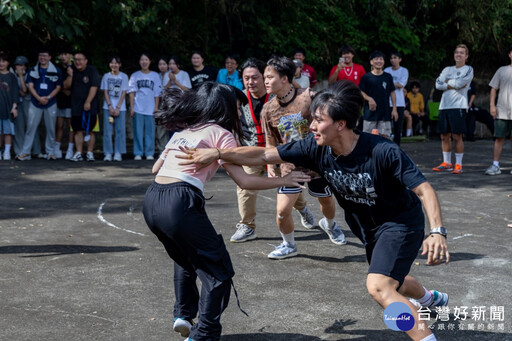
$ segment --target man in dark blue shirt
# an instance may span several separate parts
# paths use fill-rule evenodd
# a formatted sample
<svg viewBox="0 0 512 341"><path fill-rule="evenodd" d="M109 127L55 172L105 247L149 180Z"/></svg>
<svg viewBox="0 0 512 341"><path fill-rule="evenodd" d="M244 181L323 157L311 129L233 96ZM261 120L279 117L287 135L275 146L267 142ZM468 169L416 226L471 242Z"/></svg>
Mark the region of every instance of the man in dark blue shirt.
<svg viewBox="0 0 512 341"><path fill-rule="evenodd" d="M311 107L313 118L310 129L315 136L273 148L243 147L227 150L212 149L184 150L188 154L179 158L188 159L181 164L197 164L199 168L220 158L225 161L243 165L274 164L290 162L317 172L327 181L339 204L345 210L345 219L351 230L365 245L369 269L366 283L369 293L384 308L398 302L408 306L415 323L406 333L414 340L436 340L425 322L418 319L417 306L429 308L448 305L448 295L434 290L428 291L415 279L407 274L422 245L424 254L428 254L427 264L437 265L450 260L446 240L446 230L442 225L441 210L435 191L410 159L396 144L382 137L354 130L364 101L359 88L349 81L339 81L314 97ZM431 234L424 240L424 221L422 202L429 220Z"/></svg>

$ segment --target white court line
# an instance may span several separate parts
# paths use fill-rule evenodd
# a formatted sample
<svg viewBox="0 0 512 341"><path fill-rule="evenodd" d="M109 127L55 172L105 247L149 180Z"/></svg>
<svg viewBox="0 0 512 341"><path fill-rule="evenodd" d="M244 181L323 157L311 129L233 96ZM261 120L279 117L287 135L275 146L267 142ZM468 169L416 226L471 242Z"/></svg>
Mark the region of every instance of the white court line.
<svg viewBox="0 0 512 341"><path fill-rule="evenodd" d="M106 202L104 202L100 204L100 205L97 212L97 216L100 221L106 224L111 227L130 233L142 236L145 236L145 234L122 228L115 225L109 222L105 219L103 218L102 213L102 209Z"/></svg>
<svg viewBox="0 0 512 341"><path fill-rule="evenodd" d="M472 234L464 234L464 235L452 238L453 240L460 239L466 237L474 235Z"/></svg>

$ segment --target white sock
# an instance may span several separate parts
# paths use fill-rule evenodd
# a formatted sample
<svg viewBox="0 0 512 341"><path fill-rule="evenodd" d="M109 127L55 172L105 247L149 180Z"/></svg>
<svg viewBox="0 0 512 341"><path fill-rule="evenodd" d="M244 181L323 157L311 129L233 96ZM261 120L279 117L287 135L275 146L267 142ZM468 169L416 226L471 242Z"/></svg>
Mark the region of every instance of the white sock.
<svg viewBox="0 0 512 341"><path fill-rule="evenodd" d="M450 164L452 163L451 160L451 152L445 152L441 153L443 154L443 161L446 163Z"/></svg>
<svg viewBox="0 0 512 341"><path fill-rule="evenodd" d="M5 144L4 154L5 152L5 154L9 154L10 153L11 145L12 144Z"/></svg>
<svg viewBox="0 0 512 341"><path fill-rule="evenodd" d="M74 143L69 143L68 146L68 151L73 151L74 147Z"/></svg>
<svg viewBox="0 0 512 341"><path fill-rule="evenodd" d="M462 165L463 153L455 153L456 160L456 164Z"/></svg>
<svg viewBox="0 0 512 341"><path fill-rule="evenodd" d="M407 129L406 131L406 135L407 137L412 136L412 129Z"/></svg>
<svg viewBox="0 0 512 341"><path fill-rule="evenodd" d="M420 340L421 341L437 341L437 339L434 334L432 334Z"/></svg>
<svg viewBox="0 0 512 341"><path fill-rule="evenodd" d="M493 161L493 165L497 166L498 168L499 166L499 161Z"/></svg>
<svg viewBox="0 0 512 341"><path fill-rule="evenodd" d="M294 235L294 231L292 231L292 232L288 234L284 234L280 232L284 242L286 242L291 245L295 245Z"/></svg>
<svg viewBox="0 0 512 341"><path fill-rule="evenodd" d="M334 218L330 219L326 217L324 218L327 220L328 226L329 229L333 227L335 221Z"/></svg>
<svg viewBox="0 0 512 341"><path fill-rule="evenodd" d="M424 292L424 296L418 300L417 301L423 306L428 306L431 302L433 298L433 294L424 287L423 286Z"/></svg>

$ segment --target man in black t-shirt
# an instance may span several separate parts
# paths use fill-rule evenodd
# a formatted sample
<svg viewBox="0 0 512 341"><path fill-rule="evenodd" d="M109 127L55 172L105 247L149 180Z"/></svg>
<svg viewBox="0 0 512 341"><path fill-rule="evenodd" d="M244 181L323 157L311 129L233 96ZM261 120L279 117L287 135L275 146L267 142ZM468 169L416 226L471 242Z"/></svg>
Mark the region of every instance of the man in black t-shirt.
<svg viewBox="0 0 512 341"><path fill-rule="evenodd" d="M76 53L74 57L74 65L67 68L68 76L64 83L64 87L71 90L71 124L75 136L76 154L69 160L74 161L83 161L82 150L83 152L83 143L87 142L87 153L86 155L87 161L95 161L93 152L95 141L95 136L93 132L97 119L98 106L97 91L100 85L101 80L98 72L94 66L88 65L88 61L85 53Z"/></svg>
<svg viewBox="0 0 512 341"><path fill-rule="evenodd" d="M363 76L359 85L363 96L366 102L364 107L363 124L363 131L370 133L377 129L379 134L386 137L390 137L392 132L391 123L391 119L398 120L398 114L396 104L396 99L395 88L392 76L384 71L384 54L379 51L375 51L370 56L370 63L372 67L372 71ZM389 99L391 99L392 107L389 106Z"/></svg>
<svg viewBox="0 0 512 341"><path fill-rule="evenodd" d="M409 329L402 329L414 340L437 340L424 321L419 319L417 307L431 308L448 305L448 294L433 290L429 292L415 279L407 274L422 245L423 255L428 254L427 264L436 265L450 261L446 239L446 229L442 226L441 209L435 192L411 159L394 143L382 137L354 130L364 101L360 89L350 81L339 81L316 95L311 105L313 119L310 128L314 136L272 148L244 147L223 150L211 149L188 150L186 155L178 156L183 159L182 164L206 165L219 159L237 164L251 165L272 164L287 162L316 171L327 181L340 206L344 209L346 221L352 231L364 244L369 267L366 284L369 293L384 309L392 304L413 319ZM430 224L430 234L424 241L424 221L422 202Z"/></svg>

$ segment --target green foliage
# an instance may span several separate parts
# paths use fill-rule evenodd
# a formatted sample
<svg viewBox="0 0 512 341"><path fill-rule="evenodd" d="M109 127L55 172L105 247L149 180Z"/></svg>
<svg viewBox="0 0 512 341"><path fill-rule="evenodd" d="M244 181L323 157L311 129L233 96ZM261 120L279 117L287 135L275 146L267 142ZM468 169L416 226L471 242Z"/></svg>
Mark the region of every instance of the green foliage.
<svg viewBox="0 0 512 341"><path fill-rule="evenodd" d="M242 58L255 56L264 60L274 53L291 56L292 50L299 46L306 48L308 64L313 64L322 78L338 60L338 47L347 44L353 46L358 53L355 60L368 68L367 57L375 48L387 53L396 50L404 55L403 62L414 78L434 78L445 65L453 64L452 54L454 46L459 43L466 43L471 51L470 61L477 71L494 70L497 65L508 62L503 53L512 39L512 0L492 1L470 0L318 0L312 1L288 0L88 0L0 0L0 20L6 29L0 30L1 49L29 54L43 44L55 49L64 46L88 51L91 61L101 68L106 68L105 56L115 53L123 57L125 70L136 69L138 56L142 51L150 51L154 56L175 54L180 55L186 67L191 51L198 49L204 51L207 63L222 67L225 53L232 52L240 54Z"/></svg>

